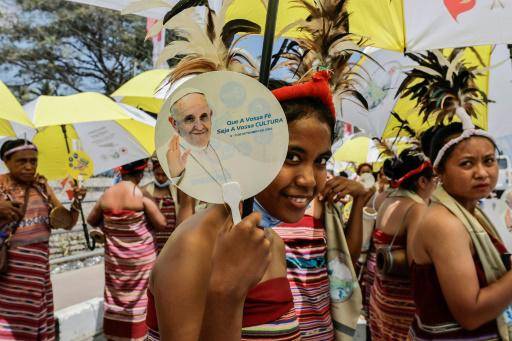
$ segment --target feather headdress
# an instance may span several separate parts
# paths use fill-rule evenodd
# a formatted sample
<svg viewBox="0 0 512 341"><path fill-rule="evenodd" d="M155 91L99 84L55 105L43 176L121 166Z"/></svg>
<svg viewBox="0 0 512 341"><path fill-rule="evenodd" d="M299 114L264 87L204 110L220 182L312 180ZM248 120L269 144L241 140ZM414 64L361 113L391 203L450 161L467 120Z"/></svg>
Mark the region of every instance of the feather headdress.
<svg viewBox="0 0 512 341"><path fill-rule="evenodd" d="M244 19L235 19L225 23L226 11L234 0L224 0L219 11L215 12L209 5L207 0L180 0L174 6L162 0L152 1L143 0L132 3L124 12L130 13L157 7L164 7L169 9L164 18L151 27L148 37L158 34L164 27L177 32L179 39L173 41L165 47L159 58L159 62L169 60L178 56L183 56L177 65L171 71L169 79L171 83L189 75L213 71L227 70L239 72L255 77L258 73L257 63L247 51L236 47L237 43L248 34L261 32L261 27L255 23ZM206 13L204 26L199 21L195 11L198 6L205 7ZM247 34L235 38L236 35L243 32Z"/></svg>
<svg viewBox="0 0 512 341"><path fill-rule="evenodd" d="M461 120L463 131L461 135L450 140L440 149L433 163L434 167L438 166L449 148L472 136L483 136L494 142L493 137L484 130L476 129L470 117L477 117L474 105L479 104L487 104L489 100L486 95L476 84L476 78L479 74L483 74L488 68L479 70L474 66L467 66L462 58L465 49L454 49L447 58L439 50L429 51L423 54L406 54L419 64L410 71L398 89L397 96L411 96L411 99L416 100L420 115L423 115L424 123L431 117L436 117L436 124L441 124L446 119L451 120L456 116Z"/></svg>
<svg viewBox="0 0 512 341"><path fill-rule="evenodd" d="M306 0L296 0L297 6L306 9L309 14L307 18L291 24L285 28L283 32L295 28L305 33L304 37L298 38L288 46L282 57L288 60L284 64L301 80L309 80L316 70L328 70L331 74L330 84L334 95L350 95L356 98L361 105L368 109L367 101L355 88L366 80L354 69L359 66L351 60L351 56L355 53L366 55L361 48L364 40L348 32L349 14L346 9L347 0L318 0L313 4Z"/></svg>
<svg viewBox="0 0 512 341"><path fill-rule="evenodd" d="M409 97L416 102L425 123L431 117L436 117L436 124L442 123L445 119L452 120L456 114L458 108L463 108L469 116L476 117L475 104L485 104L489 102L486 94L476 86L475 78L485 70L478 70L476 66L467 66L462 58L464 53L465 49L454 49L446 58L439 49L421 54L405 54L419 65L407 72L407 76L400 86L396 96Z"/></svg>

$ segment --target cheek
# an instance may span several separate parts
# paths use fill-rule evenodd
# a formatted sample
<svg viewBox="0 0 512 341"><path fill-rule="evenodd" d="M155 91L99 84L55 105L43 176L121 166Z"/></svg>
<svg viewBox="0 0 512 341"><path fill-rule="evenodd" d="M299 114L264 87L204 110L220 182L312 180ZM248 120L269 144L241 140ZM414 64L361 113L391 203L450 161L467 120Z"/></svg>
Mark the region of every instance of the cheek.
<svg viewBox="0 0 512 341"><path fill-rule="evenodd" d="M327 179L327 171L324 169L320 170L318 170L315 172L316 186L316 192L318 192L322 191L325 186Z"/></svg>

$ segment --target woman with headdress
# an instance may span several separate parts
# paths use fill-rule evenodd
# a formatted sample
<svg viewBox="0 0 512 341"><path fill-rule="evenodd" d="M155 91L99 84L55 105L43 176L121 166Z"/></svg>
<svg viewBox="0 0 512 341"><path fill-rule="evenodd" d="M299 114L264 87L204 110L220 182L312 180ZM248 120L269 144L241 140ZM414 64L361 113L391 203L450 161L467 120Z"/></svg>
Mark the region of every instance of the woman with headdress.
<svg viewBox="0 0 512 341"><path fill-rule="evenodd" d="M64 224L59 227L70 228L77 222L79 214L79 200L85 196L85 190L77 187L73 188L75 197L70 210L63 209L62 205L44 178L36 174L38 159L38 148L26 139L8 140L0 148L0 157L10 172L0 175L0 247L2 243L8 244L7 257L7 267L0 274L0 340L55 340L55 322L53 313L53 296L50 278L49 251L49 239L51 231L50 210L57 209Z"/></svg>
<svg viewBox="0 0 512 341"><path fill-rule="evenodd" d="M147 301L146 291L150 273L156 260L156 251L153 230L163 230L166 226L166 219L152 200L144 196L138 185L142 178L147 164L146 160L140 160L120 167L121 181L117 184L107 189L97 202L87 218L88 223L92 226L100 226L105 238L105 279L103 332L109 340L141 340L146 338L147 328L145 324Z"/></svg>
<svg viewBox="0 0 512 341"><path fill-rule="evenodd" d="M429 155L441 183L434 193L431 204L422 218L410 245L411 267L416 314L409 335L413 339L510 340L510 306L512 302L512 274L510 270L510 259L494 227L478 207L478 201L488 196L496 185L498 173L495 142L490 134L474 126L470 116L476 116L474 103L487 103L487 98L474 82L479 72L476 68L466 66L460 57L464 50L456 49L446 58L439 50L410 56L421 65L410 71L400 89L406 95L411 94L417 99L420 110L428 118L435 114L440 127L432 133L429 143ZM441 125L445 118L458 117L462 123L455 122L445 126Z"/></svg>
<svg viewBox="0 0 512 341"><path fill-rule="evenodd" d="M183 196L183 193L173 186L163 170L157 158L153 157L151 160L154 180L145 185L142 189L142 191L148 194L153 199L163 215L165 216L167 224L165 229L156 231L154 233L157 251L159 253L176 227L185 217L182 216L180 222L178 217L179 207L179 196Z"/></svg>
<svg viewBox="0 0 512 341"><path fill-rule="evenodd" d="M385 270L374 273L374 280L371 289L369 311L369 321L372 338L376 340L405 340L414 315L415 307L412 296L410 279L407 272L408 262L407 254L408 246L414 235L416 226L428 204L436 185L431 164L426 156L414 148L403 150L400 155L385 161L383 167L385 175L391 179L391 185L395 190L387 195L380 206L377 216L375 229L373 235L373 245L375 250L386 249L393 254L396 270L399 265L402 271ZM368 262L376 264L376 254L372 253Z"/></svg>

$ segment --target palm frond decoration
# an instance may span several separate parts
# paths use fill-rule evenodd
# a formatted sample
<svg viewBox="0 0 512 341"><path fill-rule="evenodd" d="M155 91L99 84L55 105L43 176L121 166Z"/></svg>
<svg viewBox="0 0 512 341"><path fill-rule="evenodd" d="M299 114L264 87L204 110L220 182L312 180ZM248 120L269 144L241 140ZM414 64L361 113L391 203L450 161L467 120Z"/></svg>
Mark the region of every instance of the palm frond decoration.
<svg viewBox="0 0 512 341"><path fill-rule="evenodd" d="M465 49L458 48L453 50L448 56L444 56L441 50L428 51L424 53L407 53L406 55L419 65L406 72L407 76L399 87L396 97L409 97L417 102L416 106L419 110L419 114L423 116L423 123L431 117L436 117L436 124L440 124L446 119L451 121L456 114L457 108L464 108L469 116L476 117L475 104L486 104L490 102L485 93L476 85L476 77L482 72L475 66L468 66L464 61L463 57Z"/></svg>
<svg viewBox="0 0 512 341"><path fill-rule="evenodd" d="M236 19L225 22L226 13L233 0L224 0L220 9L216 12L210 7L207 0L180 0L174 5L163 6L164 0L140 0L131 4L125 12L133 11L134 7L138 11L145 10L156 7L165 7L169 9L164 18L155 24L148 33L148 38L159 33L164 28L175 30L179 38L173 41L166 46L159 57L158 63L178 57L182 57L180 61L171 71L168 81L172 83L181 78L188 75L213 71L228 70L243 73L254 77L258 76L258 63L247 51L237 47L238 43L248 35L260 33L261 27L256 23L243 19ZM204 7L206 11L204 23L197 17L196 7Z"/></svg>
<svg viewBox="0 0 512 341"><path fill-rule="evenodd" d="M393 129L398 131L397 132L395 138L399 138L401 132L404 131L409 136L407 137L415 139L418 137L416 132L410 125L410 124L407 119L401 118L398 113L394 112L391 112L391 116L395 118L399 123L399 126L394 127Z"/></svg>
<svg viewBox="0 0 512 341"><path fill-rule="evenodd" d="M359 54L372 58L364 53L362 46L365 42L364 38L359 38L348 32L349 26L349 14L346 7L349 0L317 0L314 4L307 0L295 0L295 7L305 8L309 14L305 20L300 20L286 27L282 32L295 28L305 33L304 37L295 39L295 43L289 45L282 55L285 60L280 66L288 67L299 80L309 80L316 70L328 69L331 73L331 88L334 94L343 96L348 95L353 96L359 104L368 109L368 102L356 89L366 81L355 69L361 67L350 59L354 53Z"/></svg>

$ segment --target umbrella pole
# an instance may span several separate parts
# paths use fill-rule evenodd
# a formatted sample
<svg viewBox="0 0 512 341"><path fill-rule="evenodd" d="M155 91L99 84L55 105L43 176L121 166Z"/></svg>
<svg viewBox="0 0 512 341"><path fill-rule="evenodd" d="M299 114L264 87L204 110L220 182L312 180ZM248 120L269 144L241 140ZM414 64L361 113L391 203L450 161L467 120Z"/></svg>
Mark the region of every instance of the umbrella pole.
<svg viewBox="0 0 512 341"><path fill-rule="evenodd" d="M91 244L87 226L84 214L81 200L78 198L76 198L78 202L79 213L80 213L84 235L86 242L87 248L90 250L94 250L96 245L94 244L96 244L94 238L92 241L92 246ZM66 147L68 155L70 155L70 149L68 139L66 126L61 124L61 128L64 136L65 142ZM74 184L77 185L77 182L75 178L74 180Z"/></svg>
<svg viewBox="0 0 512 341"><path fill-rule="evenodd" d="M262 55L260 66L260 71L259 80L263 85L268 86L271 64L272 53L278 9L279 0L269 0L268 3L263 44ZM254 198L252 197L243 201L242 217L245 217L251 213L252 213L253 209Z"/></svg>

